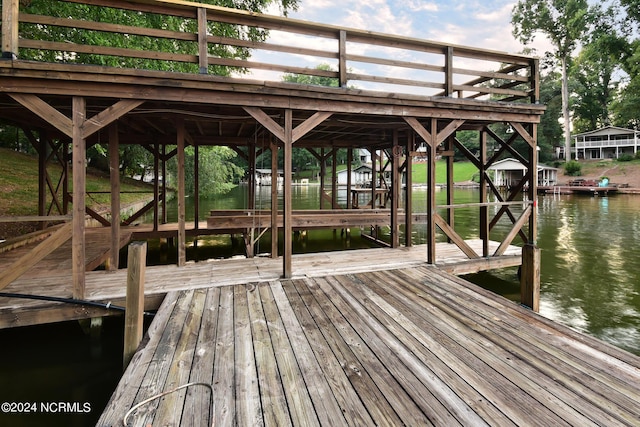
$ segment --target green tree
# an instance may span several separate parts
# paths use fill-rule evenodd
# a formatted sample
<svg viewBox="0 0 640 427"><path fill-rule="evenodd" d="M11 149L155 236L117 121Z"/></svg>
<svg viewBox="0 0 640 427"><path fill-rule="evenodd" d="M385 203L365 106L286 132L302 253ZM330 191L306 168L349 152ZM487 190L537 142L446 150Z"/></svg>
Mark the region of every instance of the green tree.
<svg viewBox="0 0 640 427"><path fill-rule="evenodd" d="M21 10L25 12L63 18L72 17L96 22L127 25L157 29L196 33L198 29L197 20L150 13L145 13L109 7L45 0L24 0ZM158 51L197 55L199 50L196 42L170 39L46 25L26 24L21 27L21 32L25 37L38 40L61 41L72 43L152 51ZM22 49L20 53L21 58L53 62L64 61L109 66L184 72L198 72L198 64L123 57L85 53ZM288 11L297 9L298 0L202 0L198 2L261 13L271 4L278 4L285 15ZM215 22L209 22L208 32L215 35L259 42L266 40L269 31L261 28ZM245 47L216 44L209 44L209 54L223 58L247 59L250 55L250 49ZM208 68L210 73L226 76L233 72L244 72L240 68L213 65Z"/></svg>
<svg viewBox="0 0 640 427"><path fill-rule="evenodd" d="M618 83L614 78L620 68L621 59L627 43L624 37L618 34L614 20L617 14L615 8L611 7L599 15L596 25L587 42L579 54L571 71L570 76L574 82L573 90L574 96L574 119L573 123L575 132L584 132L611 124L610 111L609 107L616 93Z"/></svg>
<svg viewBox="0 0 640 427"><path fill-rule="evenodd" d="M564 121L565 146L565 160L569 161L571 152L569 91L568 74L569 63L573 52L588 33L593 19L593 11L589 6L587 0L520 0L513 9L512 14L513 35L524 44L529 44L540 33L547 36L555 48L553 56L560 63L562 80L562 109Z"/></svg>
<svg viewBox="0 0 640 427"><path fill-rule="evenodd" d="M540 162L548 162L554 159L553 149L562 139L563 131L559 121L562 109L561 92L561 77L558 73L551 70L541 76L540 85L540 100L542 104L546 105L546 109L541 119L540 125L538 126L537 141L540 148Z"/></svg>
<svg viewBox="0 0 640 427"><path fill-rule="evenodd" d="M636 30L635 35L635 40L630 38L624 50L622 57L621 66L627 76L620 85L620 90L617 97L611 106L615 125L638 129L640 128L640 39ZM631 26L634 22L637 31L640 27L640 0L621 0L622 5L626 7L627 16L622 19L621 26L629 31Z"/></svg>
<svg viewBox="0 0 640 427"><path fill-rule="evenodd" d="M237 155L235 152L227 147L210 146L201 146L199 150L198 162L199 166L199 195L202 197L209 197L225 193L235 186L244 173L243 169L234 164L231 160ZM190 146L185 148L185 190L187 194L195 194L195 170L194 166L195 156L195 151L194 147ZM174 185L177 174L177 162L175 156L167 165L171 180L169 184Z"/></svg>

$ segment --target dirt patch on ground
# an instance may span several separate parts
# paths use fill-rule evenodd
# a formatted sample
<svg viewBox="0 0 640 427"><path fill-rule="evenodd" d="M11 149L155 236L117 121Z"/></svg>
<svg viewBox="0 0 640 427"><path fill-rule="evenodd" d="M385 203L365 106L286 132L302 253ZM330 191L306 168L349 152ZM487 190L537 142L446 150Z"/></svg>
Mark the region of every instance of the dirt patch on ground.
<svg viewBox="0 0 640 427"><path fill-rule="evenodd" d="M37 230L37 227L36 223L0 223L0 241L2 240L9 239L27 234Z"/></svg>
<svg viewBox="0 0 640 427"><path fill-rule="evenodd" d="M564 175L564 171L562 168L558 175L558 180L560 184L565 184L574 179L579 178L598 181L604 176L608 176L610 184L627 185L634 188L640 188L640 165L636 163L616 162L612 161L608 162L598 161L583 163L582 174L578 177Z"/></svg>

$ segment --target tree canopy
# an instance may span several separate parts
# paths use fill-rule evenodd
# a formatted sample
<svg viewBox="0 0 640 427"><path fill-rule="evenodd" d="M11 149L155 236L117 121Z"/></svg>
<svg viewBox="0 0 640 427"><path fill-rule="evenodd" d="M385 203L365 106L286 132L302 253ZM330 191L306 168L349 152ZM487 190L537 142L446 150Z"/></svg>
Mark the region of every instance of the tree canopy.
<svg viewBox="0 0 640 427"><path fill-rule="evenodd" d="M544 152L543 144L558 145L559 139L557 118L564 117L565 153L570 153L570 131L582 132L612 125L638 129L640 125L640 42L638 36L640 28L640 0L614 0L605 4L589 3L585 0L520 0L513 9L512 22L514 36L526 45L539 35L547 36L555 49L546 55L550 66L543 70L541 81L541 101L548 106L539 128L539 142ZM556 93L562 93L562 108L558 108L557 96L545 97ZM561 81L561 89L557 88Z"/></svg>

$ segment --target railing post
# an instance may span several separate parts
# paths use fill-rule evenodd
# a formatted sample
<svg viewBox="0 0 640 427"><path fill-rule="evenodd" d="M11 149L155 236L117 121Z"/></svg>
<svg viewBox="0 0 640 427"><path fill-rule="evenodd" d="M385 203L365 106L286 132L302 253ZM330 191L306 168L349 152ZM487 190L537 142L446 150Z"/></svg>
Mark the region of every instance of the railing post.
<svg viewBox="0 0 640 427"><path fill-rule="evenodd" d="M450 97L453 95L453 47L447 46L444 53L445 57L445 96Z"/></svg>
<svg viewBox="0 0 640 427"><path fill-rule="evenodd" d="M200 74L208 74L208 52L207 31L208 27L207 22L207 12L205 8L198 8L197 14L198 20L198 33L199 55L199 70Z"/></svg>
<svg viewBox="0 0 640 427"><path fill-rule="evenodd" d="M128 253L126 304L125 319L124 342L123 369L127 367L142 339L143 331L144 299L144 289L146 262L147 242L133 242L129 246Z"/></svg>
<svg viewBox="0 0 640 427"><path fill-rule="evenodd" d="M2 0L2 58L7 59L16 59L18 56L18 33L19 25L18 21L19 13L19 0Z"/></svg>
<svg viewBox="0 0 640 427"><path fill-rule="evenodd" d="M347 35L345 30L341 30L339 33L339 87L347 87L347 76L346 53L346 41Z"/></svg>
<svg viewBox="0 0 640 427"><path fill-rule="evenodd" d="M540 90L539 67L539 59L533 58L531 61L530 70L531 76L530 74L531 94L531 103L538 104L540 100Z"/></svg>

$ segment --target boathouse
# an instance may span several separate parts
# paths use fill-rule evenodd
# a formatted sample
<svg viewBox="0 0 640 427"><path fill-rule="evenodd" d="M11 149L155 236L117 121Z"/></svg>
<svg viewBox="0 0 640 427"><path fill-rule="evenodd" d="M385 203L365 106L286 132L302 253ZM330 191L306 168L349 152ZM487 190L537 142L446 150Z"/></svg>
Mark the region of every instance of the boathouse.
<svg viewBox="0 0 640 427"><path fill-rule="evenodd" d="M539 104L538 60L530 57L277 17L178 0L67 0L81 6L76 14L57 16L32 15L20 0L2 0L2 59L0 63L0 120L19 126L39 153L38 216L5 218L1 221L34 221L44 226L40 233L0 245L0 328L111 315L129 287L127 325L141 334L142 306L158 311L144 339L133 356L98 425L478 425L633 425L640 410L640 363L637 357L538 317L540 253L536 245L536 128L545 107ZM249 181L255 181L256 157L270 152L272 176L277 174L279 152L284 157L282 199L271 185L271 209L255 209L255 182L249 182L246 209L210 212L206 218L185 219L185 147L228 146L246 161ZM153 201L125 220L120 215L119 147L132 144L143 146L154 157ZM369 236L386 247L338 253L292 254L294 229L337 228L389 229L388 236ZM356 149L370 152L374 182L390 174L389 187L370 186L371 206L338 203L336 179L325 189L324 180L329 159L336 177L336 152L348 150L347 190L355 190L350 170ZM320 163L321 196L318 210L292 210L292 150L307 149ZM106 147L111 167L110 216L87 209L86 152L94 143ZM218 233L244 235L246 258L187 263L187 237ZM522 264L521 307L454 275ZM453 152L458 151L477 167L480 178L478 201L458 203L453 196ZM54 36L70 28L170 42L145 48L103 45L104 37L72 42ZM523 179L504 195L490 177L489 168L507 153L527 168ZM174 238L178 265L144 266L145 238ZM245 71L307 74L336 79L339 87L320 87L252 77ZM164 171L168 159L177 158L178 223L167 223ZM425 206L412 206L412 159L424 156L428 183ZM456 226L456 209L477 208L477 236L462 236ZM436 203L435 158L446 158L446 204ZM156 22L179 20L176 31L112 18L150 13ZM254 244L264 232L272 235L271 257L251 257ZM472 154L455 136L461 130L478 133L479 151ZM414 247L410 237L416 223L427 228L427 244ZM274 37L255 42L242 37L249 31L271 31ZM148 69L120 65L133 57L157 65ZM119 251L131 241L127 269L119 268ZM109 8L94 21L81 12L89 8ZM152 223L131 226L145 211L152 213ZM312 63L330 61L334 71L314 69ZM251 56L224 56L238 49L250 49ZM48 163L59 164L60 176L50 176ZM495 130L507 124L515 131L503 136ZM222 36L209 29L235 28ZM189 70L171 71L176 64L188 64ZM49 297L25 303L25 295ZM36 39L28 29L44 29ZM200 183L194 177L195 203ZM126 340L135 350L140 340ZM375 202L384 193L384 208ZM89 227L88 217L101 225Z"/></svg>
<svg viewBox="0 0 640 427"><path fill-rule="evenodd" d="M536 308L538 276L536 238L535 184L528 187L524 211L519 196L526 189L516 185L505 198L486 172L506 152L525 166L527 178L537 171L536 128L545 107L539 104L538 59L524 56L313 23L176 0L149 1L73 0L68 3L113 10L96 23L79 17L30 15L19 0L3 0L0 119L21 128L40 155L38 215L27 218L6 218L2 221L37 221L47 230L21 249L32 248L14 263L3 263L0 288L19 288L21 280L33 283L29 271L45 271L36 265L59 249L69 270L60 274L61 293L80 301L89 297L87 278L101 263L107 272L119 269L119 250L132 239L175 237L178 269L186 264L187 237L215 233L242 233L249 257L258 236L271 232L272 256L282 260L282 277L293 276L292 238L294 227L389 227L389 239L372 238L391 248L410 247L414 222L427 226L427 244L423 247L424 262L436 265L438 234L459 250L470 270L498 268L515 264L506 254L516 239L522 248L524 303ZM282 210L278 206L276 186L272 186L271 211L255 210L255 182L250 183L244 212L212 212L207 218L185 219L185 147L228 146L246 160L249 180L254 181L257 155L271 152L272 175L276 175L278 151L284 155ZM348 178L354 153L370 152L373 178L381 183L390 175L384 210L351 211L352 198L339 207L335 179L319 200L320 211L296 212L292 211L292 149L307 149L319 162L322 189L329 159L335 172L337 149L348 149ZM137 143L154 156L154 176L163 178L169 158L177 159L178 221L166 224L166 180L154 179L153 200L124 221L120 216L119 147ZM478 225L478 249L456 232L455 215L457 207L453 191L453 150L459 151L479 169L480 187ZM103 215L86 207L86 151L96 143L107 148L111 168L111 215ZM54 35L71 28L173 41L189 53L100 45L100 38L87 42L63 42ZM207 28L218 25L277 32L298 42L284 45L276 39L258 43L243 39L212 36ZM340 87L323 87L251 78L245 71L307 74L335 78ZM180 32L109 21L109 16L143 13L185 21ZM411 166L414 156L425 156L429 190L426 206L411 206ZM152 60L157 70L98 65L88 59L115 57ZM435 157L447 159L447 204L436 205ZM471 153L455 137L460 130L478 132L479 152ZM226 58L214 53L221 46L250 48L251 58ZM330 62L336 71L319 70L309 66L309 57ZM146 212L154 219L148 226L128 226ZM193 72L169 72L173 64L191 64ZM494 229L499 220L510 224L507 234L496 235ZM492 126L509 124L515 132L500 136ZM51 176L46 165L54 163L60 166L61 176ZM61 318L87 317L94 313L73 311ZM14 312L6 316L6 324L22 324ZM56 309L56 315L40 317L52 322L65 310ZM278 62L268 62L266 54L278 52ZM36 40L29 28L45 29ZM100 228L88 227L88 217L100 223ZM524 141L525 151L519 153L513 146ZM370 199L377 198L378 185L372 186ZM25 60L22 52L41 52ZM236 71L226 76L219 67ZM356 183L347 178L348 191ZM278 253L278 240L283 241L283 250ZM404 189L399 177L406 174ZM405 206L399 205L404 190ZM196 194L200 184L195 177Z"/></svg>

